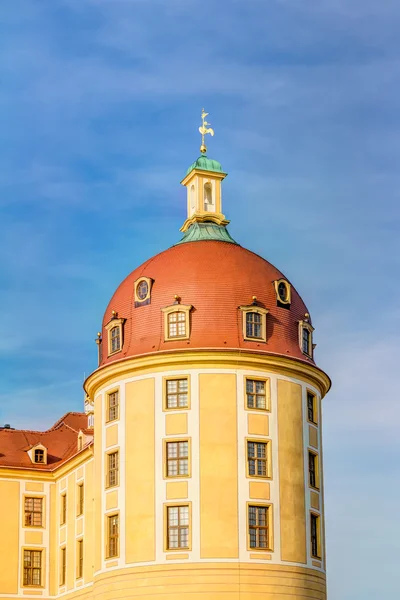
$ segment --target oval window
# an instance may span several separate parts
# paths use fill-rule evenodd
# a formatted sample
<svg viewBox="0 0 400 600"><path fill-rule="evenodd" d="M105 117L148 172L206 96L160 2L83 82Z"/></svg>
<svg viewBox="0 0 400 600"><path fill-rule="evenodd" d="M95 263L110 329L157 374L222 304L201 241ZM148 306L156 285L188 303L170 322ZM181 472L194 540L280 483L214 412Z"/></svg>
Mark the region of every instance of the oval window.
<svg viewBox="0 0 400 600"><path fill-rule="evenodd" d="M287 286L285 282L281 281L278 286L278 292L279 300L283 302L287 302L288 298L288 290Z"/></svg>
<svg viewBox="0 0 400 600"><path fill-rule="evenodd" d="M148 293L148 284L147 282L143 280L137 285L137 296L139 300L143 300L147 297Z"/></svg>

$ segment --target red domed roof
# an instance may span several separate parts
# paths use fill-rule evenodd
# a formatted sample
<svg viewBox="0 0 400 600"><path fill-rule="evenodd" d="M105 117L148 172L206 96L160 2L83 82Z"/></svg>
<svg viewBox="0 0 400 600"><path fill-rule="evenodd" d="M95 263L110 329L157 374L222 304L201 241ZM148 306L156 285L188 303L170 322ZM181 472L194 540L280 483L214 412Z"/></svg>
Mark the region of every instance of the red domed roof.
<svg viewBox="0 0 400 600"><path fill-rule="evenodd" d="M291 305L289 310L278 306L273 282L284 276L275 267L258 255L236 244L217 241L197 241L176 245L150 259L131 273L120 285L113 296L106 310L103 321L103 365L126 358L161 351L214 348L227 349L243 349L292 357L314 363L300 351L298 333L298 321L304 319L307 308L295 289L291 287ZM164 341L163 313L160 309L173 305L175 295L179 296L182 305L192 305L191 315L190 340ZM238 307L251 304L253 295L257 297L257 304L267 309L267 342L243 340L242 314ZM116 311L118 318L124 319L123 346L121 351L107 357L107 333L105 326L112 318L112 311ZM153 279L150 304L135 307L134 284L141 276Z"/></svg>

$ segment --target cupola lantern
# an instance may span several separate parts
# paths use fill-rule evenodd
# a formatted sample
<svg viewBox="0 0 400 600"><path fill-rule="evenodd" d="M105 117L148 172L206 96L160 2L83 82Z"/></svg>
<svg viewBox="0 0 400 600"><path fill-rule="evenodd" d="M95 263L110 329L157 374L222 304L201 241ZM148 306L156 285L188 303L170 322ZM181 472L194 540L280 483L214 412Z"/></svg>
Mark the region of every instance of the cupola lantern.
<svg viewBox="0 0 400 600"><path fill-rule="evenodd" d="M218 161L208 158L206 154L207 150L204 139L207 134L214 136L214 131L205 119L208 114L203 109L202 114L202 124L199 128L202 138L200 149L201 155L188 169L184 178L181 183L187 188L187 218L181 229L184 233L192 224L210 222L219 225L225 226L229 223L222 211L222 205L221 182L227 175L222 169L221 165Z"/></svg>

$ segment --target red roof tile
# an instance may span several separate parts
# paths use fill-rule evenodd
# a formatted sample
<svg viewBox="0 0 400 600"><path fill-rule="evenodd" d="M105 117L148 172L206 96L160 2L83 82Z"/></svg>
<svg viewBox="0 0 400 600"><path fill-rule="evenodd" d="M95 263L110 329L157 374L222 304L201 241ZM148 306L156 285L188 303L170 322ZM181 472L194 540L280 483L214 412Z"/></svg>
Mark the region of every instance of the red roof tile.
<svg viewBox="0 0 400 600"><path fill-rule="evenodd" d="M167 350L211 348L247 349L287 356L313 363L300 350L298 338L298 321L304 318L307 309L296 290L292 286L290 310L278 306L273 282L284 276L278 269L258 255L238 245L216 241L198 241L175 246L155 256L133 271L119 286L106 309L103 321L103 356L102 365L133 356ZM191 329L190 340L164 341L162 308L173 304L175 295L179 295L181 303L193 305L191 313ZM268 309L267 322L267 343L243 340L241 316L238 306L251 304L254 295L259 305ZM111 320L113 309L120 318L125 318L123 350L107 358L107 332L104 326ZM154 279L150 304L134 307L134 281L143 276Z"/></svg>
<svg viewBox="0 0 400 600"><path fill-rule="evenodd" d="M0 429L0 467L11 467L28 468L42 471L51 470L60 465L77 452L77 441L79 430L87 428L87 417L86 413L69 412L60 419L48 430L43 432L24 430ZM47 448L47 464L33 464L28 454L28 450L39 443Z"/></svg>

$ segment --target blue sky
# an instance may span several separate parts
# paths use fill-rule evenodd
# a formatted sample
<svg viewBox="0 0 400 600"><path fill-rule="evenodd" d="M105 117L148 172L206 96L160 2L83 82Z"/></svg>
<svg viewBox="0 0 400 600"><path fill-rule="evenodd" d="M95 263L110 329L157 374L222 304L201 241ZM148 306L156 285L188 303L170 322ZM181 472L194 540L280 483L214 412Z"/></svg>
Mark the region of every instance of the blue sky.
<svg viewBox="0 0 400 600"><path fill-rule="evenodd" d="M334 386L324 404L324 424L329 600L397 599L400 528L398 510L400 458L398 368L400 349L399 334L400 44L400 4L393 0L236 0L144 0L13 0L0 5L0 108L2 127L0 154L0 266L1 312L0 365L1 369L0 420L16 427L46 428L66 411L82 409L81 380L96 367L95 339L106 304L120 281L141 262L177 241L185 213L185 190L178 184L188 166L198 156L200 111L204 105L217 135L209 142L209 155L221 161L229 176L224 183L224 212L231 220L230 231L234 238L278 266L295 284L313 315L318 364L332 376Z"/></svg>

